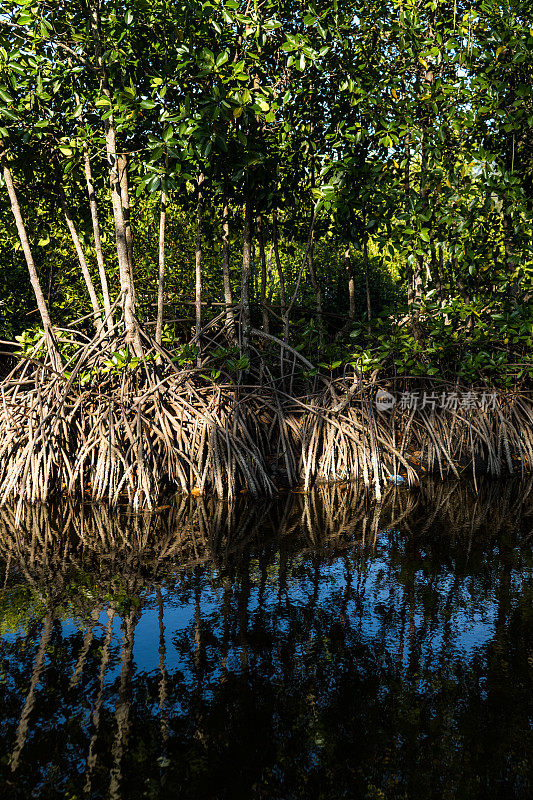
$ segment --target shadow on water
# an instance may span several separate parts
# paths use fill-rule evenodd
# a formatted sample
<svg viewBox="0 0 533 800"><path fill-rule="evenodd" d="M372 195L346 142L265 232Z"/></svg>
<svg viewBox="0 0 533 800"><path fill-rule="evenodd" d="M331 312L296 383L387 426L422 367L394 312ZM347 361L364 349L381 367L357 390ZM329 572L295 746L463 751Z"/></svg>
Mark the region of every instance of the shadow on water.
<svg viewBox="0 0 533 800"><path fill-rule="evenodd" d="M533 794L533 693L533 482L482 483L477 494L469 483L424 483L413 491L393 486L379 506L367 503L355 485L318 487L309 495L294 494L265 504L243 500L233 505L188 497L154 514L134 515L97 506L28 507L18 530L8 509L2 509L0 521L0 709L0 784L2 796L28 798L185 798L192 800L247 798L306 799L530 798Z"/></svg>

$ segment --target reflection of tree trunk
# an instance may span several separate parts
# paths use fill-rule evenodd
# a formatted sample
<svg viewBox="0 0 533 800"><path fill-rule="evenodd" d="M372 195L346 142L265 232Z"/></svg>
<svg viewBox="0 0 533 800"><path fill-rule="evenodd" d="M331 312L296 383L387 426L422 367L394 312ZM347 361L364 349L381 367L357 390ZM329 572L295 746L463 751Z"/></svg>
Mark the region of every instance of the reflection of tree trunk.
<svg viewBox="0 0 533 800"><path fill-rule="evenodd" d="M250 596L250 560L248 555L244 560L242 566L242 580L239 595L238 607L240 651L241 663L243 670L247 672L248 666L248 646L247 642L248 626L248 607Z"/></svg>
<svg viewBox="0 0 533 800"><path fill-rule="evenodd" d="M413 676L417 668L417 660L415 648L416 642L416 623L415 619L416 611L416 597L415 582L416 578L414 570L411 566L407 573L404 583L405 601L408 612L408 671L410 676ZM408 550L407 557L411 565L415 563L415 546L414 541L410 540L407 550Z"/></svg>
<svg viewBox="0 0 533 800"><path fill-rule="evenodd" d="M222 606L223 628L221 647L221 661L222 673L221 682L227 678L228 671L227 666L227 659L229 650L230 632L232 583L230 579L227 578L224 580L223 601Z"/></svg>
<svg viewBox="0 0 533 800"><path fill-rule="evenodd" d="M44 620L38 650L34 661L29 690L24 705L17 730L16 739L16 744L11 759L11 769L14 773L18 767L20 758L27 736L31 713L35 702L35 693L44 666L46 651L51 637L53 625L53 609L49 608Z"/></svg>
<svg viewBox="0 0 533 800"><path fill-rule="evenodd" d="M88 653L92 642L94 631L94 627L99 617L101 606L99 606L91 613L92 622L88 627L84 637L82 648L73 674L69 686L70 689L74 688L78 682L82 674L86 659Z"/></svg>
<svg viewBox="0 0 533 800"><path fill-rule="evenodd" d="M115 714L117 729L112 748L112 754L113 764L110 771L110 784L109 795L112 800L118 800L121 795L120 789L122 778L122 759L127 746L129 727L129 717L131 702L129 683L133 660L134 630L139 617L139 609L134 609L124 621L124 629L122 651L122 664L119 689L119 696Z"/></svg>
<svg viewBox="0 0 533 800"><path fill-rule="evenodd" d="M109 658L109 651L112 632L112 626L114 611L112 608L108 610L108 622L106 626L106 633L102 651L99 679L99 689L95 704L92 720L94 731L90 743L87 761L86 778L84 789L84 796L90 796L91 792L92 773L96 764L97 756L95 750L99 729L100 715L103 698L105 674Z"/></svg>
<svg viewBox="0 0 533 800"><path fill-rule="evenodd" d="M203 688L204 668L204 646L202 632L202 619L201 612L202 606L200 573L196 570L195 577L194 593L195 598L194 633L194 646L193 660L195 677L196 681L194 706L195 734L195 738L203 739L201 704Z"/></svg>
<svg viewBox="0 0 533 800"><path fill-rule="evenodd" d="M199 574L197 574L195 585L195 631L194 635L195 641L194 662L194 666L196 674L197 684L197 689L198 697L200 697L202 689L203 666L202 639L202 629L201 606L201 590L199 580Z"/></svg>
<svg viewBox="0 0 533 800"><path fill-rule="evenodd" d="M165 638L164 615L164 606L160 587L157 587L156 593L158 608L159 638L159 668L160 674L159 701L161 717L161 734L163 743L167 743L169 732L169 727L167 705L167 685L168 679L166 667L166 649Z"/></svg>

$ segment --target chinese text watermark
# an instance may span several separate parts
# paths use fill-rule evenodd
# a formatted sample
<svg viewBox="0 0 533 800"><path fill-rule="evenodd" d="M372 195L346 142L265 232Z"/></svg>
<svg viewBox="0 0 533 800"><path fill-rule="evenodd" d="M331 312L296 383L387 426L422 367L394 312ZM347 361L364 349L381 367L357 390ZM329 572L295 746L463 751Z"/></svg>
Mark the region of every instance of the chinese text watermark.
<svg viewBox="0 0 533 800"><path fill-rule="evenodd" d="M378 410L383 411L391 410L395 405L402 410L430 410L469 411L475 409L486 411L495 409L498 396L497 392L482 392L468 391L464 392L450 391L435 392L423 390L405 391L400 393L396 396L384 390L377 390L375 398L375 403Z"/></svg>

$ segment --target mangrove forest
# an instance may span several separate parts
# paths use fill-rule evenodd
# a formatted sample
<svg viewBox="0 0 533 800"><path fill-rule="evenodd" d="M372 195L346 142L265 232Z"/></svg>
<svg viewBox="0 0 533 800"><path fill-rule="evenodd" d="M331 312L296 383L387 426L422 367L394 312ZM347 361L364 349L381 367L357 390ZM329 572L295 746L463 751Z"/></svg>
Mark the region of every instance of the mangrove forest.
<svg viewBox="0 0 533 800"><path fill-rule="evenodd" d="M533 0L0 0L0 800L532 800L533 778Z"/></svg>
<svg viewBox="0 0 533 800"><path fill-rule="evenodd" d="M0 423L0 504L16 504L15 525L19 526L25 505L68 497L152 509L174 494L211 495L230 501L242 492L265 498L288 489L307 491L320 482L357 480L380 501L388 483L417 482L425 472L451 478L528 472L533 461L533 284L533 5L527 0L419 0L304 2L250 0L3 0L0 13L0 335L2 339Z"/></svg>

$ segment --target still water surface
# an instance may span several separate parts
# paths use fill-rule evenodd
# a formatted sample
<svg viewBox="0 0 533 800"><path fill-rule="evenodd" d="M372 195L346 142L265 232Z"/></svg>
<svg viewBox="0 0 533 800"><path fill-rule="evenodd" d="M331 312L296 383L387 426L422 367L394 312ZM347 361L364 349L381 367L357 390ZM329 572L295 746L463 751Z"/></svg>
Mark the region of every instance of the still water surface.
<svg viewBox="0 0 533 800"><path fill-rule="evenodd" d="M27 510L22 527L15 531L10 511L0 511L0 796L14 798L185 798L189 800L348 798L397 800L533 798L533 490L531 484L507 482L482 484L478 493L467 483L426 484L418 490L392 488L381 506L368 505L356 487L320 487L309 497L294 494L268 504L244 501L234 506L190 498L150 515L136 516L95 507Z"/></svg>

